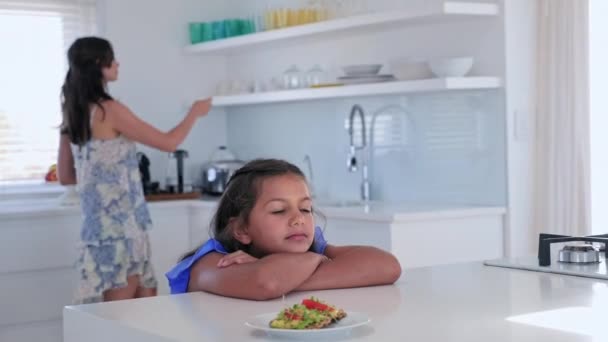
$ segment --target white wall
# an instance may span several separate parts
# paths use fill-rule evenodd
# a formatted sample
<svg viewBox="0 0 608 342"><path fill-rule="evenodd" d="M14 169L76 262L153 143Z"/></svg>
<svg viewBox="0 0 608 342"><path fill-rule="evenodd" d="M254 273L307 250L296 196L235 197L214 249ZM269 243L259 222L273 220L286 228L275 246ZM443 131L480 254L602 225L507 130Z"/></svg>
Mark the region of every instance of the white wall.
<svg viewBox="0 0 608 342"><path fill-rule="evenodd" d="M608 23L602 15L608 11L608 2L600 0L591 0L589 14L590 18L590 80L591 142L591 164L592 228L593 234L608 234L608 211L604 209L608 201L608 180L605 176L608 170L608 155L604 152L608 142L608 137L605 133L605 129L608 125L608 99L606 98L604 85L608 74L608 47L605 43L606 35L608 31Z"/></svg>
<svg viewBox="0 0 608 342"><path fill-rule="evenodd" d="M507 255L514 256L533 254L537 251L538 236L533 233L537 230L532 228L534 156L535 99L536 53L536 1L524 0L506 0L505 6L506 80L507 135L508 143L508 189L509 197L505 240L506 244L505 249Z"/></svg>
<svg viewBox="0 0 608 342"><path fill-rule="evenodd" d="M114 47L117 59L120 63L119 80L111 85L111 94L131 108L135 113L161 130L170 130L181 120L188 110L192 100L213 95L216 84L225 77L225 66L223 58L184 54L181 49L189 43L188 22L211 20L225 15L225 6L221 0L204 1L188 0L172 1L150 0L102 0L100 4L100 16L101 34L109 39ZM207 117L199 121L187 139L181 147L189 151L189 169L193 175L199 175L201 164L207 161L215 147L226 143L226 119L223 110L214 109ZM164 180L167 163L167 154L145 147L139 148L151 158L153 180Z"/></svg>

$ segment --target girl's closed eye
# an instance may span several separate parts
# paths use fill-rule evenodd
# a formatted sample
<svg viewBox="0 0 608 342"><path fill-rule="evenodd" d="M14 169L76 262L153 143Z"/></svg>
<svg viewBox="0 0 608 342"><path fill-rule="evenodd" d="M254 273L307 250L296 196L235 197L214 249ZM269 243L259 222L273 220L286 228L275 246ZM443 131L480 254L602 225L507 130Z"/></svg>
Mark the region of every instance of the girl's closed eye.
<svg viewBox="0 0 608 342"><path fill-rule="evenodd" d="M271 213L274 214L281 214L285 212L285 210L283 209L274 209L276 210L271 210Z"/></svg>
<svg viewBox="0 0 608 342"><path fill-rule="evenodd" d="M308 208L301 208L300 210L305 213L311 213L312 211L312 209Z"/></svg>

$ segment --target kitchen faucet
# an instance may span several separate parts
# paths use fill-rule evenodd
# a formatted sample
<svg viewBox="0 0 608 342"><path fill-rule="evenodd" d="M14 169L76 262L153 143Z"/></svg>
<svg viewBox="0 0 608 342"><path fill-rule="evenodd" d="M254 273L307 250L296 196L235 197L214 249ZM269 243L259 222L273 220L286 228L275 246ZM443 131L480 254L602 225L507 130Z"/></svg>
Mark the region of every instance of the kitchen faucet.
<svg viewBox="0 0 608 342"><path fill-rule="evenodd" d="M356 104L351 109L349 120L348 131L350 138L349 152L348 154L347 167L350 172L356 172L358 168L359 163L357 160L356 150L363 150L367 147L366 138L366 130L365 117L363 109L361 106ZM368 177L368 168L366 158L366 154L362 153L362 159L361 166L362 172L361 195L361 199L364 201L369 201L370 199L371 186ZM358 114L361 121L361 145L357 146L354 142L354 117Z"/></svg>
<svg viewBox="0 0 608 342"><path fill-rule="evenodd" d="M314 178L311 158L307 153L304 158L304 162L306 163L308 170L308 181L310 188L311 197L314 199L316 195L314 184Z"/></svg>

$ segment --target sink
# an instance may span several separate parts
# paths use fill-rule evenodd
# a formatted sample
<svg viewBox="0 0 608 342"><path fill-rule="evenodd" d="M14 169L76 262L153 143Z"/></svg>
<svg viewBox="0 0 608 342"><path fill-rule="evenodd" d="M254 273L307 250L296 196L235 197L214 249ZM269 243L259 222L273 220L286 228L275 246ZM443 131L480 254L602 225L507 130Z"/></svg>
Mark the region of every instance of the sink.
<svg viewBox="0 0 608 342"><path fill-rule="evenodd" d="M320 207L336 207L340 208L353 207L363 207L370 204L360 200L318 200L314 203Z"/></svg>

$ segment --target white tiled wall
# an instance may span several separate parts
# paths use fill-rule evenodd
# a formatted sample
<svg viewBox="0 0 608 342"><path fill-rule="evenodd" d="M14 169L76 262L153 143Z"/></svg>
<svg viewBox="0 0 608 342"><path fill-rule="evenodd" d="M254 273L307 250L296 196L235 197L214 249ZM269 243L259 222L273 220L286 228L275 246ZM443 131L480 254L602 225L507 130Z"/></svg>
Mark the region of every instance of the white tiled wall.
<svg viewBox="0 0 608 342"><path fill-rule="evenodd" d="M387 104L400 104L408 113L393 113L406 123L404 129L397 129L398 134L411 135L399 140L393 136L395 126L376 126L376 136L386 135L394 143L389 148L380 146L376 148L371 162L372 186L372 198L382 200L456 203L505 204L504 123L500 92L471 91L467 92L413 95L406 97L391 97L337 100L316 104L306 103L232 109L228 117L228 144L240 158L271 157L285 158L305 169L303 159L305 154L312 156L315 188L319 197L354 199L359 197L360 172L350 173L346 167L349 137L344 125L353 104L362 104L367 116Z"/></svg>

